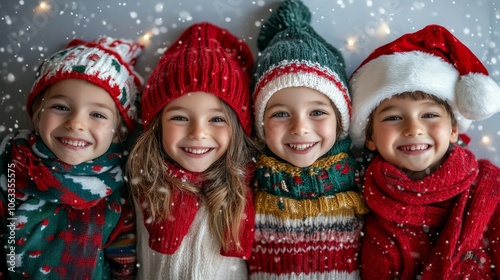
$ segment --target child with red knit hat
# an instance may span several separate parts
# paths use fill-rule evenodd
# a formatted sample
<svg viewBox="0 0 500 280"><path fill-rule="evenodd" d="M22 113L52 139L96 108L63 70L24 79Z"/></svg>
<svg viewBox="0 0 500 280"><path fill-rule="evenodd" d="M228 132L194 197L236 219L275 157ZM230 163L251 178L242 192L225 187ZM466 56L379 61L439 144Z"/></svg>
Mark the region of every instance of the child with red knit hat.
<svg viewBox="0 0 500 280"><path fill-rule="evenodd" d="M127 166L128 177L136 203L138 241L139 279L245 279L247 275L245 259L249 257L253 240L254 212L251 190L249 184L252 174L252 158L250 146L251 117L249 77L253 64L253 57L247 45L228 31L209 23L198 23L188 28L173 45L166 50L148 80L142 101L142 111L144 130L132 151Z"/></svg>
<svg viewBox="0 0 500 280"><path fill-rule="evenodd" d="M28 97L26 106L35 131L23 130L6 137L0 145L0 177L10 179L0 181L0 204L2 227L2 246L6 250L8 276L13 279L131 279L135 272L136 260L135 256L134 213L124 182L123 166L125 162L124 139L133 128L136 117L136 100L142 81L132 67L142 50L142 46L129 40L103 37L89 42L74 39L63 49L54 54L39 67L36 80Z"/></svg>
<svg viewBox="0 0 500 280"><path fill-rule="evenodd" d="M258 44L261 53L254 69L253 91L255 122L258 137L266 146L261 155L257 158L254 183L255 191L255 239L252 255L248 262L251 279L359 279L359 244L364 215L368 210L361 197L359 181L359 166L351 152L351 141L348 134L351 106L344 61L340 52L317 34L310 24L311 12L300 0L285 0L261 27Z"/></svg>
<svg viewBox="0 0 500 280"><path fill-rule="evenodd" d="M500 275L500 169L487 160L477 160L469 150L456 144L460 132L464 132L473 120L484 119L500 111L500 87L488 76L488 72L476 56L446 29L437 25L430 25L414 33L407 34L375 50L354 73L350 80L353 99L353 115L350 132L354 144L359 147L365 146L376 153L366 171L363 190L364 199L371 210L365 221L361 258L361 274L363 279L498 279Z"/></svg>

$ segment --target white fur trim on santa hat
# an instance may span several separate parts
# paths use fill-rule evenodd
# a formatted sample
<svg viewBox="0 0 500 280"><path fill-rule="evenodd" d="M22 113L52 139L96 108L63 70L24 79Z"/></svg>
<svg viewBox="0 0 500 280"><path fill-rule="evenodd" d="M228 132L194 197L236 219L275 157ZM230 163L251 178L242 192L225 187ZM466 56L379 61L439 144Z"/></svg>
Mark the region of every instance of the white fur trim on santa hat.
<svg viewBox="0 0 500 280"><path fill-rule="evenodd" d="M319 91L328 97L335 105L339 111L343 128L340 137L341 140L347 136L350 122L349 105L344 97L344 93L339 89L335 83L325 78L313 73L299 72L297 72L281 75L269 82L258 92L254 103L256 128L258 137L263 140L265 139L264 134L264 124L263 122L265 110L268 102L272 95L282 89L290 87L307 87Z"/></svg>
<svg viewBox="0 0 500 280"><path fill-rule="evenodd" d="M458 108L462 115L471 120L480 120L485 119L500 111L500 86L492 79L490 77L480 73L472 73L467 75L462 76L458 82L456 87L457 103Z"/></svg>
<svg viewBox="0 0 500 280"><path fill-rule="evenodd" d="M433 95L448 102L453 111L458 123L460 131L466 131L471 122L463 117L459 112L456 104L455 89L459 74L456 68L449 63L434 55L419 51L411 51L386 55L382 55L370 61L357 70L350 80L353 111L350 133L354 146L363 147L365 140L365 131L369 116L382 101L400 93L420 91Z"/></svg>

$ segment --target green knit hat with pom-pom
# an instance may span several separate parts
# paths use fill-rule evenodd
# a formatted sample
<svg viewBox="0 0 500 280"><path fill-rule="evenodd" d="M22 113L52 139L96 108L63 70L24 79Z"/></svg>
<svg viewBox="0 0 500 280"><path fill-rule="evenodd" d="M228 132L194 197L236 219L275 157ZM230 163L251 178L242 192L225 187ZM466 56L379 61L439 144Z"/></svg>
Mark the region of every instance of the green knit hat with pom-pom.
<svg viewBox="0 0 500 280"><path fill-rule="evenodd" d="M340 139L345 138L349 129L351 106L350 96L347 85L347 78L344 60L341 53L315 32L310 25L311 19L311 14L308 8L299 0L286 0L271 15L261 28L258 40L258 47L261 53L257 61L252 82L255 120L257 135L264 140L263 118L266 105L273 94L282 89L290 87L307 87L318 91L330 98L340 113L342 128Z"/></svg>

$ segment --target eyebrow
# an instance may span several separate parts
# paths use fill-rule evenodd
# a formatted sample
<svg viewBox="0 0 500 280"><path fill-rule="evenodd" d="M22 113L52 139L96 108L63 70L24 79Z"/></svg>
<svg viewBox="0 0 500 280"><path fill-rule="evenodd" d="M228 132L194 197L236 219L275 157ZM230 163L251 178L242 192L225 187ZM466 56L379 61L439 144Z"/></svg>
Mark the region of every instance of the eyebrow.
<svg viewBox="0 0 500 280"><path fill-rule="evenodd" d="M430 107L437 107L442 108L443 106L431 100L427 100L421 103L428 105L426 106ZM387 111L394 110L398 109L400 106L393 105L389 105L389 106L382 108L379 112L379 113L383 113Z"/></svg>
<svg viewBox="0 0 500 280"><path fill-rule="evenodd" d="M331 103L327 103L320 101L311 101L313 102L308 102L304 104L316 106L318 105L325 106L332 106ZM288 106L286 105L281 103L277 103L270 106L266 108L268 109L281 106L286 107Z"/></svg>
<svg viewBox="0 0 500 280"><path fill-rule="evenodd" d="M170 107L166 107L164 113L177 110L183 111L181 110L186 110L190 111L191 110L186 107L180 106L174 106ZM209 111L224 113L225 112L221 109L223 108L208 108Z"/></svg>
<svg viewBox="0 0 500 280"><path fill-rule="evenodd" d="M393 110L398 108L398 106L392 105L384 107L377 113L384 113L384 112Z"/></svg>
<svg viewBox="0 0 500 280"><path fill-rule="evenodd" d="M95 102L90 103L91 106L96 106L98 107L107 109L113 111L114 107L110 107L106 105L103 103ZM66 99L70 99L70 97L68 96L63 95L59 94L58 94L48 97L48 101L50 99L60 99L64 100Z"/></svg>

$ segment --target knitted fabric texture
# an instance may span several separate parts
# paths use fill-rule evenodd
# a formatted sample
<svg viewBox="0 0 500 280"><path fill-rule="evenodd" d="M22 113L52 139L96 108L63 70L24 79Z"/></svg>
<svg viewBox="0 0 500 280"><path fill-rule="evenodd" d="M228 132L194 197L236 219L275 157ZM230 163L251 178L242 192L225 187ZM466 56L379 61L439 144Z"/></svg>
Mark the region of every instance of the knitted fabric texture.
<svg viewBox="0 0 500 280"><path fill-rule="evenodd" d="M393 41L374 50L361 64L353 74L349 82L351 89L353 107L352 124L349 132L355 146L363 147L365 140L365 131L369 115L383 100L404 92L421 91L435 96L447 102L450 106L458 123L460 132L465 133L472 121L484 119L500 111L500 87L488 74L487 70L478 58L464 45L444 27L436 25L430 25L414 33L408 33Z"/></svg>
<svg viewBox="0 0 500 280"><path fill-rule="evenodd" d="M205 92L217 96L234 110L245 132L249 135L252 126L249 82L253 63L252 53L246 43L236 37L227 30L206 22L192 25L166 51L151 74L146 85L142 102L142 115L144 128L148 127L154 117L172 100L194 92Z"/></svg>
<svg viewBox="0 0 500 280"><path fill-rule="evenodd" d="M149 233L149 245L151 249L163 254L173 254L178 249L189 230L198 210L200 198L190 193L182 192L175 188L171 188L171 199L172 199L169 217L162 221L152 221L151 216L143 204L142 211L144 218L144 224ZM253 232L254 218L255 215L254 210L252 193L249 187L247 192L245 212L246 218L241 221L239 240L232 240L231 244L236 244L226 251L221 248L221 255L248 259L251 251L254 236ZM202 174L188 171L172 164L167 162L169 174L185 182L190 182L195 184L198 188L203 188L203 183ZM240 253L235 245L239 243L242 248Z"/></svg>
<svg viewBox="0 0 500 280"><path fill-rule="evenodd" d="M32 116L32 105L35 100L47 87L65 79L80 79L85 80L106 90L114 101L129 131L133 129L137 116L137 110L138 96L142 86L142 78L134 71L133 66L142 50L143 46L126 39L116 39L108 37L102 37L90 42L86 42L76 39L71 41L64 49L57 52L41 64L37 73L37 78L28 97L26 107L31 118Z"/></svg>
<svg viewBox="0 0 500 280"><path fill-rule="evenodd" d="M268 102L272 95L282 89L290 87L307 87L318 91L327 96L339 111L343 130L340 135L342 139L348 134L351 111L351 102L347 85L347 78L344 60L341 53L316 33L314 29L310 26L311 14L308 8L299 0L285 0L262 26L258 39L258 47L261 53L257 61L252 82L256 131L259 138L264 139L263 120L264 112Z"/></svg>
<svg viewBox="0 0 500 280"><path fill-rule="evenodd" d="M259 156L256 164L255 185L256 190L255 199L256 214L255 229L255 240L251 258L248 261L251 279L359 279L358 265L359 239L363 222L360 217L368 212L359 192L356 182L357 162L349 155L350 139L343 139L313 165L306 168L299 168L283 162L271 154Z"/></svg>
<svg viewBox="0 0 500 280"><path fill-rule="evenodd" d="M412 181L399 169L376 156L367 170L363 194L366 202L372 211L366 218L361 250L362 278L368 279L499 279L500 254L500 193L497 188L500 178L500 169L486 160L477 161L470 151L459 146L455 146L447 159L438 170L421 180Z"/></svg>
<svg viewBox="0 0 500 280"><path fill-rule="evenodd" d="M12 279L22 278L39 279L105 279L110 277L110 266L119 275L129 275L134 272L135 267L133 210L128 203L128 195L123 187L123 177L120 165L123 157L119 143L111 146L104 155L92 161L73 166L58 160L43 143L40 138L27 131L22 131L16 134L8 136L0 146L1 155L0 167L2 178L8 174L15 174L15 200L4 182L1 183L2 221L8 221L10 227L2 223L2 231L7 232L15 227L15 244L10 245L15 253L15 264L9 272ZM114 239L121 241L122 250L110 256L106 253L108 246L115 248ZM7 212L6 202L9 201L9 212Z"/></svg>

